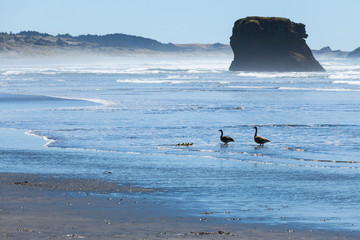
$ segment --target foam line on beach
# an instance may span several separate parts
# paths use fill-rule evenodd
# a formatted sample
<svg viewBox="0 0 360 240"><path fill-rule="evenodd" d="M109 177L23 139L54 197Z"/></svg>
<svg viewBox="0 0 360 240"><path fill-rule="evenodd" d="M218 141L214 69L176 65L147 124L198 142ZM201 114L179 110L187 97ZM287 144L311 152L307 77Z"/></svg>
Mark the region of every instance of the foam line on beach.
<svg viewBox="0 0 360 240"><path fill-rule="evenodd" d="M298 158L280 157L272 155L262 154L256 153L244 152L235 151L230 153L245 155L252 157L260 157L283 160L292 160L306 162L315 162L324 163L322 162L330 163L334 163L353 164L360 164L360 162L358 161L345 161L341 160L321 159L312 159ZM204 152L219 153L223 151L215 150L194 149L185 149L166 147L158 147L158 149L168 150L179 151L185 151L192 152L190 151L197 152ZM285 147L280 149L284 150L292 150L292 149L288 147ZM306 151L303 149L295 149L295 151L299 151L304 152ZM186 156L188 155L183 155Z"/></svg>
<svg viewBox="0 0 360 240"><path fill-rule="evenodd" d="M43 139L48 142L43 145L45 147L49 147L50 145L51 144L57 140L55 139L53 139L43 135L38 134L33 130L28 130L30 131L26 131L25 134L32 136L43 138Z"/></svg>
<svg viewBox="0 0 360 240"><path fill-rule="evenodd" d="M49 102L49 107L51 108L53 107L57 109L66 108L66 109L71 108L77 108L81 107L82 108L97 107L98 105L107 106L111 106L116 105L116 103L112 101L100 99L92 98L84 98L68 97L52 95L44 95L24 94L23 94L0 93L0 98L1 102L10 103L20 103L17 105L22 106L21 103L27 103L30 101L38 101L45 102L49 100L68 101L77 101L87 103L85 104L74 104L74 106L68 106L65 103L63 107L60 105L52 106ZM14 110L13 108L10 109ZM43 108L43 106L40 107Z"/></svg>
<svg viewBox="0 0 360 240"><path fill-rule="evenodd" d="M84 101L91 102L104 105L111 105L115 104L114 102L100 99L88 98L83 98L69 97L50 95L46 95L26 94L20 94L2 93L0 91L0 99L6 100L7 99L11 101L15 100L19 100L20 101L24 99L26 100L30 99L37 100L42 98L46 99L47 98L52 99L67 100L80 101Z"/></svg>
<svg viewBox="0 0 360 240"><path fill-rule="evenodd" d="M48 142L42 146L44 147L60 149L72 151L84 151L99 152L121 154L141 155L156 156L183 157L188 157L209 158L219 160L225 160L230 161L252 163L256 164L273 165L284 166L299 167L322 168L336 168L359 169L353 165L356 164L360 164L360 162L348 161L325 160L319 159L291 158L271 156L270 155L254 153L246 152L232 152L235 154L239 154L250 157L245 159L225 158L216 156L206 155L187 154L165 153L128 151L110 150L90 148L63 147L57 146L51 146L52 143L56 142L56 139L47 138L46 136L40 135L32 131L26 133L34 136L41 137ZM158 147L158 149L167 150L194 152L209 153L220 153L221 151L212 150L190 149L178 149L166 147ZM292 160L289 162L267 161L255 159L257 157L261 157L282 160ZM300 162L307 163L322 163L347 164L345 165L336 165L328 166L320 165L300 164ZM296 165L295 162L299 162Z"/></svg>
<svg viewBox="0 0 360 240"><path fill-rule="evenodd" d="M88 98L78 98L68 97L58 96L54 96L48 95L50 96L45 96L48 97L60 99L69 100L80 101L84 101L91 102L99 104L106 106L109 106L116 105L116 103L112 101L100 99Z"/></svg>
<svg viewBox="0 0 360 240"><path fill-rule="evenodd" d="M163 150L168 150L180 152L194 152L205 153L205 155L189 154L163 153L151 153L147 152L127 151L110 150L90 148L63 147L57 146L51 146L51 144L55 143L57 140L38 133L36 130L17 130L22 131L26 134L44 139L47 142L41 146L45 147L61 149L75 151L89 151L98 152L117 153L121 154L142 155L165 156L193 157L220 159L224 160L237 161L260 164L281 165L285 166L304 167L313 167L317 168L321 167L328 168L359 168L354 166L360 164L360 162L354 161L346 161L326 159L317 159L295 158L282 157L264 154L255 153L247 152L238 152L240 151L231 152L234 154L238 154L250 157L258 157L272 159L285 160L285 161L289 160L291 162L284 162L270 161L250 159L243 159L223 158L215 156L207 155L210 154L223 152L218 150L204 149L185 149L161 146L156 149ZM337 165L331 166L320 166L316 165L300 164L300 162L317 163L333 163ZM281 148L284 150L288 150L288 148ZM296 161L299 164L295 164ZM336 164L342 164L339 166Z"/></svg>

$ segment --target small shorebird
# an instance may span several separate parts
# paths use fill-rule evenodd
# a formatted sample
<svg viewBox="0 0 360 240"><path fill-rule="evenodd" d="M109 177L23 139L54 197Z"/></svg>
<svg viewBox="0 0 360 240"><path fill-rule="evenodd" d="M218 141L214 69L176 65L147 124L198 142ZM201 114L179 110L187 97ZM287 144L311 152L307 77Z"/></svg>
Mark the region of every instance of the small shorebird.
<svg viewBox="0 0 360 240"><path fill-rule="evenodd" d="M254 128L256 131L255 130L254 141L259 144L261 145L259 146L263 146L266 142L270 142L271 141L266 138L259 136L257 136L257 127L255 126Z"/></svg>
<svg viewBox="0 0 360 240"><path fill-rule="evenodd" d="M228 136L223 136L223 130L222 129L218 130L221 132L220 140L226 144L229 142L234 142L234 139Z"/></svg>

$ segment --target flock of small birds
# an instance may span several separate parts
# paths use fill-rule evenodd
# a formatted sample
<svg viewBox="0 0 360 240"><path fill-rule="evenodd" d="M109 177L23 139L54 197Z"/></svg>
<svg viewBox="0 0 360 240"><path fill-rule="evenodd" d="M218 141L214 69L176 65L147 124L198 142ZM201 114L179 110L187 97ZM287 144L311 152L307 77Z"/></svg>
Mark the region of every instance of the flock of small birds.
<svg viewBox="0 0 360 240"><path fill-rule="evenodd" d="M254 141L262 146L267 142L270 142L270 140L264 137L256 135L258 130L256 126L254 128L255 130ZM223 130L222 129L218 130L221 132L220 140L226 144L230 142L234 142L234 139L228 136L224 136L223 134Z"/></svg>

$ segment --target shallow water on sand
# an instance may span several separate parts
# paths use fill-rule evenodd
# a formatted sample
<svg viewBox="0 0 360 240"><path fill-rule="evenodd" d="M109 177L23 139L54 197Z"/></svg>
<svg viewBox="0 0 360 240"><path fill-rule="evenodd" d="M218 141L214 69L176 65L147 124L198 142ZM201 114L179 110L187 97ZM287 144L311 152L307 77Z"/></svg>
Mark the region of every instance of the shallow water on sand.
<svg viewBox="0 0 360 240"><path fill-rule="evenodd" d="M182 57L174 58L157 56L138 58L132 57L107 59L99 63L83 63L62 64L58 63L4 64L0 67L0 110L1 114L0 161L0 171L54 174L68 174L73 176L98 178L158 189L152 196L161 199L173 199L177 206L203 216L210 214L226 218L230 221L258 222L268 224L288 223L307 224L321 228L334 228L360 230L360 218L355 210L360 208L359 175L360 125L360 62L340 60L321 60L327 73L260 73L227 71L231 58L219 58L215 59ZM260 148L253 140L255 124L259 130L258 134L272 140ZM219 128L224 129L224 134L233 137L236 141L225 146L219 141ZM175 146L179 143L194 143L190 146ZM22 129L20 133L11 129Z"/></svg>

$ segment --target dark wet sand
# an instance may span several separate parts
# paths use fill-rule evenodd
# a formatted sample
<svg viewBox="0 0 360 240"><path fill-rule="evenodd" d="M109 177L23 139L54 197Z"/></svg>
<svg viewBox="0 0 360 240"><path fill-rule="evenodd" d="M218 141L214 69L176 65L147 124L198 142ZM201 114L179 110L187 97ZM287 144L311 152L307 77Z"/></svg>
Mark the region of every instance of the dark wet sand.
<svg viewBox="0 0 360 240"><path fill-rule="evenodd" d="M220 220L210 215L199 217L190 216L176 207L171 203L165 204L146 198L135 196L133 192L151 192L155 190L128 186L119 186L112 183L94 180L57 178L22 174L9 174L1 173L0 178L0 239L250 239L254 240L271 239L283 240L288 239L360 239L360 233L348 231L339 232L333 231L303 230L293 228L287 225L278 227L268 227L260 225L246 224L236 221ZM109 197L108 193L118 193L117 197ZM96 195L88 193L97 193Z"/></svg>

